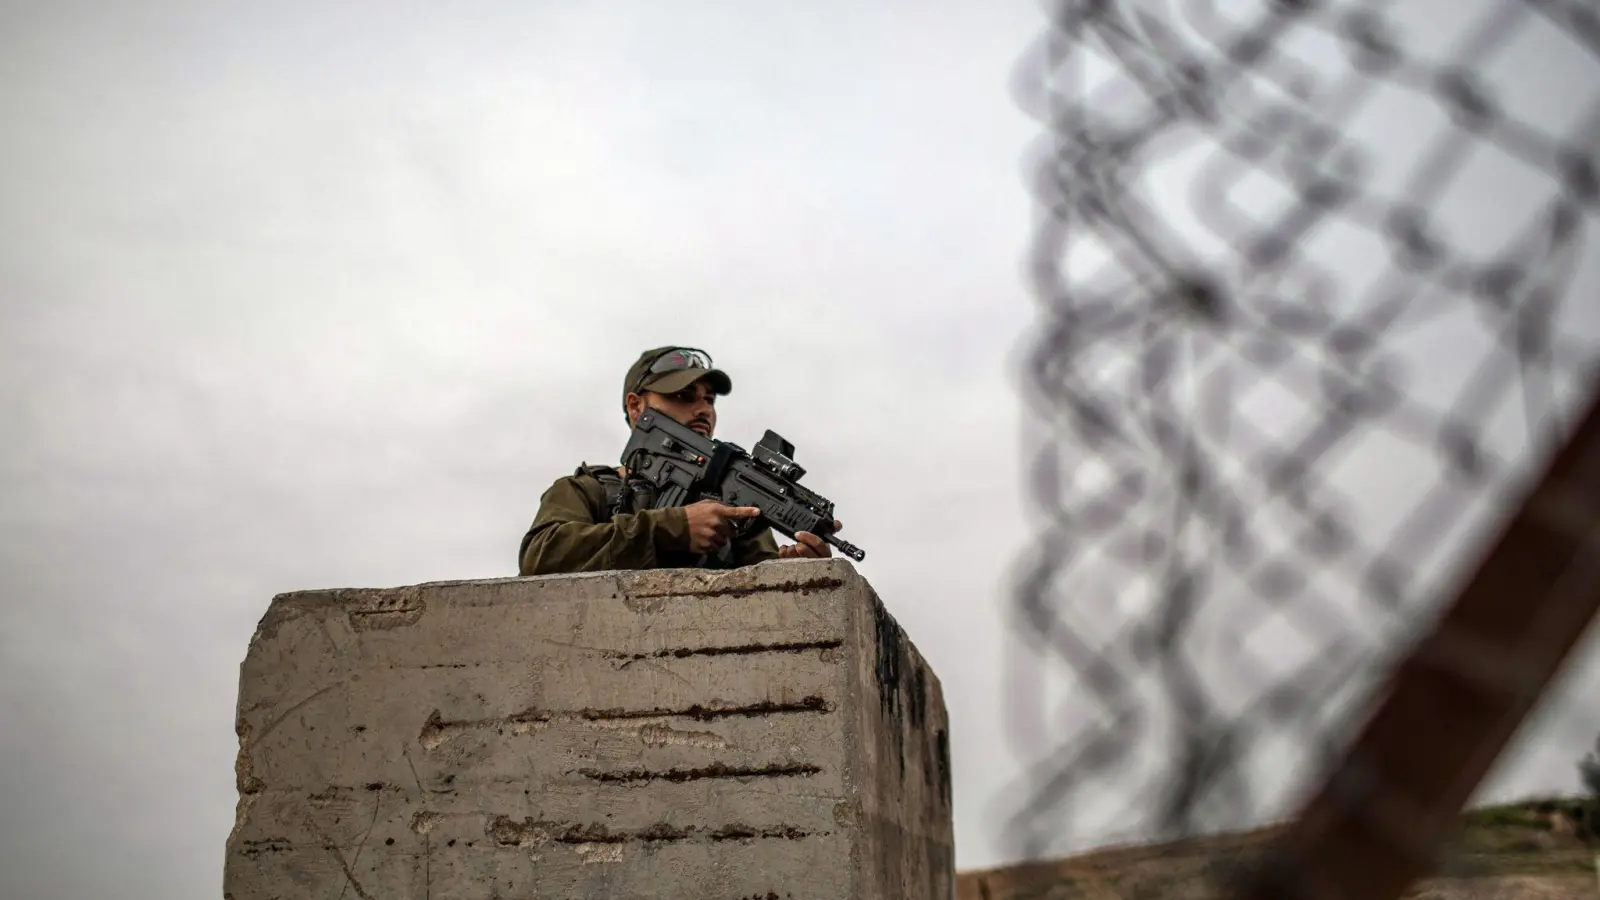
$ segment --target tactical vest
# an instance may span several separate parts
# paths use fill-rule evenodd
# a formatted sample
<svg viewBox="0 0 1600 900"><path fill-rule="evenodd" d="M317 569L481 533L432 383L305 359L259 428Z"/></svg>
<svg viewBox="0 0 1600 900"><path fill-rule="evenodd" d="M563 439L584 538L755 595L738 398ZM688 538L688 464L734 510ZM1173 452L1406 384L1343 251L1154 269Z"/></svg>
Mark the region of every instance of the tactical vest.
<svg viewBox="0 0 1600 900"><path fill-rule="evenodd" d="M635 481L631 490L614 468L602 466L592 466L585 464L578 467L574 473L574 477L590 476L601 484L603 495L602 503L597 522L607 522L620 513L631 512L640 507L635 495L648 492L648 485ZM648 501L643 505L648 509Z"/></svg>

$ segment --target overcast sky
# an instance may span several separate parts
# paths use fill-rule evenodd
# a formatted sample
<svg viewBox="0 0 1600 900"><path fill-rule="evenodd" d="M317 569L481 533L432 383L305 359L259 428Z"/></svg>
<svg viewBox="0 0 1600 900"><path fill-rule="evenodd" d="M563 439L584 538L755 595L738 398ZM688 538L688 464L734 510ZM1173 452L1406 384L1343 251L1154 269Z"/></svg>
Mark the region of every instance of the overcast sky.
<svg viewBox="0 0 1600 900"><path fill-rule="evenodd" d="M622 373L643 348L679 342L708 349L735 380L718 435L748 445L768 427L784 433L869 558L859 566L941 676L952 719L959 866L1000 863L997 796L1020 773L1000 721L1005 575L1026 545L1015 359L1034 315L1021 270L1031 212L1019 165L1034 128L1006 92L1013 68L1042 22L1033 3L419 3L56 3L8 2L0 17L0 418L0 860L0 893L8 897L191 900L219 895L225 838L233 820L237 667L270 596L289 590L507 576L541 491L580 462L613 461L625 437L618 401ZM1502 792L1573 786L1571 764L1592 717L1502 781Z"/></svg>

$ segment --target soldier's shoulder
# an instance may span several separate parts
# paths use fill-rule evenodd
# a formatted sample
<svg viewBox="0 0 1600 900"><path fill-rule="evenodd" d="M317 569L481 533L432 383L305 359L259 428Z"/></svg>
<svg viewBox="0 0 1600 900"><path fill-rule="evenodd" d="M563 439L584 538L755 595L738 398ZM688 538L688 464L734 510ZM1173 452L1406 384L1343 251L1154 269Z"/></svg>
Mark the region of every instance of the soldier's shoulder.
<svg viewBox="0 0 1600 900"><path fill-rule="evenodd" d="M575 468L572 472L557 479L556 484L569 483L589 497L598 498L621 486L623 482L621 470L616 466L593 465L585 463Z"/></svg>
<svg viewBox="0 0 1600 900"><path fill-rule="evenodd" d="M620 475L620 470L618 466L596 465L592 465L585 462L579 465L573 472L573 477L589 476L592 477L605 474Z"/></svg>
<svg viewBox="0 0 1600 900"><path fill-rule="evenodd" d="M621 480L621 472L619 468L614 466L594 465L582 463L569 475L564 477L572 480L596 484L606 481Z"/></svg>
<svg viewBox="0 0 1600 900"><path fill-rule="evenodd" d="M585 510L598 521L605 507L612 479L607 478L607 472L616 473L613 467L583 465L554 479L542 496L543 507L549 509L562 508L574 511Z"/></svg>

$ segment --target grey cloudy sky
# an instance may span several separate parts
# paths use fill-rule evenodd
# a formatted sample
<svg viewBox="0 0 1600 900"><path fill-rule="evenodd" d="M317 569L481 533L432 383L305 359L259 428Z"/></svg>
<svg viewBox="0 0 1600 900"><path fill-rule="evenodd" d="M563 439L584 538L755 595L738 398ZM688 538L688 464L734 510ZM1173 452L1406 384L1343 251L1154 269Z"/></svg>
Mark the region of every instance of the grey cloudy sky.
<svg viewBox="0 0 1600 900"><path fill-rule="evenodd" d="M770 426L789 438L869 559L860 566L942 677L952 718L959 865L1000 863L995 799L1020 773L1000 721L1003 580L1025 541L1014 359L1034 313L1020 271L1031 216L1018 165L1034 127L1005 92L1011 70L1042 22L1033 3L483 3L7 3L0 16L0 379L0 716L0 894L10 897L214 898L234 803L232 726L238 662L271 595L287 590L505 576L544 486L582 461L612 460L625 437L617 397L623 370L642 348L679 341L708 349L736 380L718 434L747 444ZM1507 778L1505 790L1570 784L1571 741Z"/></svg>

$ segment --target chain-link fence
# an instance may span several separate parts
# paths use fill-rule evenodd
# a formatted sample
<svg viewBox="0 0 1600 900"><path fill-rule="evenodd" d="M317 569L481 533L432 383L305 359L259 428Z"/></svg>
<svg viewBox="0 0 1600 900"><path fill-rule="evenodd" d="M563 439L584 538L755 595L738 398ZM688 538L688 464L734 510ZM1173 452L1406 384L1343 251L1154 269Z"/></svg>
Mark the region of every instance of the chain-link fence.
<svg viewBox="0 0 1600 900"><path fill-rule="evenodd" d="M1046 131L1027 172L1039 211L1029 260L1041 320L1026 358L1026 389L1043 434L1029 474L1041 534L1015 581L1013 616L1039 659L1011 677L1013 736L1033 767L1008 835L1015 852L1036 858L1102 844L1236 829L1286 815L1345 746L1379 680L1452 594L1589 401L1600 344L1600 6L1578 0L1277 0L1056 0L1045 5L1049 26L1017 70L1017 98Z"/></svg>

